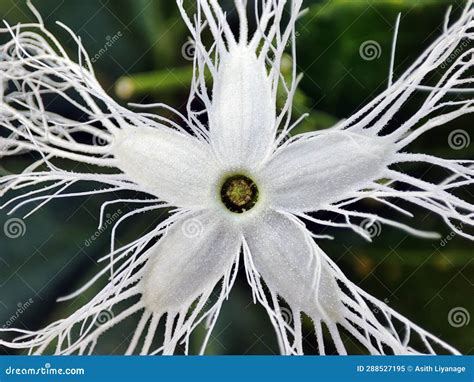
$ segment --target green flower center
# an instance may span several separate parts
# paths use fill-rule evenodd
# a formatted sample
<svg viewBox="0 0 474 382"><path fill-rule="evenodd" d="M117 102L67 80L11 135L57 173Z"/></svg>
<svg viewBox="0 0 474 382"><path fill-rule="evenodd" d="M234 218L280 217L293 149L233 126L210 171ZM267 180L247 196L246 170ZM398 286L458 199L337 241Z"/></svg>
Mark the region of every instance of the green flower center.
<svg viewBox="0 0 474 382"><path fill-rule="evenodd" d="M255 182L251 179L243 175L235 175L226 179L221 188L221 197L222 201L229 211L236 213L242 213L251 209L254 207L258 199L259 192Z"/></svg>

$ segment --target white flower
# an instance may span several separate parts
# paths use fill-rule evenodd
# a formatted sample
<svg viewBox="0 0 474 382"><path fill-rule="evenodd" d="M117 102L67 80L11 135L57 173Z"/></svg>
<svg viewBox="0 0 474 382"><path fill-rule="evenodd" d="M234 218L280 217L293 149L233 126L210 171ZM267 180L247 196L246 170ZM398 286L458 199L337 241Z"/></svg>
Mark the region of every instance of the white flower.
<svg viewBox="0 0 474 382"><path fill-rule="evenodd" d="M126 353L172 354L181 342L187 354L190 334L205 319L208 330L202 353L242 261L255 299L264 306L275 329L282 354L302 354L301 312L313 319L319 352L324 355L329 338L322 337L324 323L339 354L347 353L339 332L346 331L372 354L458 352L351 283L313 239L321 239L306 228L304 221L352 229L370 241L370 234L359 225L360 221L389 224L424 238L435 235L377 215L355 210L352 204L366 197L386 204L408 216L412 214L394 202L401 200L427 209L441 216L456 233L472 240L473 236L457 227L473 226L474 206L454 195L453 190L474 184L472 161L458 161L405 152L405 147L426 132L474 110L472 94L464 91L474 80L465 74L474 67L472 45L459 54L435 85L423 82L448 59L462 40L474 40L473 5L469 2L459 20L450 25L447 17L443 33L401 76L362 110L330 129L285 139L293 127L291 116L292 98L299 80L294 67L291 84L284 81L279 70L283 52L289 41L295 56L295 23L302 1L257 1L257 30L250 38L244 1L235 0L241 29L235 38L216 0L200 0L192 23L180 0L178 6L196 44L195 73L186 116L176 113L183 123L179 124L160 116L128 111L108 97L95 79L88 56L73 33L79 48L79 64L72 62L53 35L46 31L38 14L39 23L4 28L12 39L0 48L2 78L9 81L0 104L0 124L10 135L1 139L3 156L31 150L39 152L42 158L21 173L0 178L4 196L11 190L39 186L4 203L3 208L16 203L12 212L33 201L43 201L29 213L54 198L132 189L153 195L154 199L131 200L144 206L121 217L114 226L112 244L116 227L130 215L174 205L174 213L149 233L103 257L111 262L93 280L68 298L75 297L108 272L112 274L108 285L81 309L39 331L10 330L21 334L14 342L0 341L11 348L26 348L32 353L53 352L57 354L92 353L99 337L111 327L133 314L142 315ZM432 184L397 170L396 163L425 162L438 166L453 174L447 179ZM47 110L43 100L48 94L63 98L90 118L87 122L73 121ZM396 129L387 125L414 92L425 93L425 102L409 120L399 121ZM104 190L66 194L66 188L79 181L99 182L111 186ZM60 168L58 158L90 165L87 173L70 172ZM343 222L318 220L310 213L323 210L342 215ZM281 111L275 107L277 87L285 89L288 98ZM120 305L121 309L102 325L96 325L98 315ZM80 132L107 144L96 146L76 140ZM158 325L166 328L159 347L153 346ZM214 43L207 48L200 37L209 29ZM212 96L204 80L206 70L213 76ZM286 25L282 21L285 5L290 7L290 19ZM199 98L205 109L196 111L191 104ZM219 295L210 307L207 303L213 291ZM283 301L291 308L293 320L284 319L288 313ZM413 186L415 191L403 191L405 183ZM208 126L203 124L202 114L208 115ZM103 204L101 218L106 207L120 199Z"/></svg>

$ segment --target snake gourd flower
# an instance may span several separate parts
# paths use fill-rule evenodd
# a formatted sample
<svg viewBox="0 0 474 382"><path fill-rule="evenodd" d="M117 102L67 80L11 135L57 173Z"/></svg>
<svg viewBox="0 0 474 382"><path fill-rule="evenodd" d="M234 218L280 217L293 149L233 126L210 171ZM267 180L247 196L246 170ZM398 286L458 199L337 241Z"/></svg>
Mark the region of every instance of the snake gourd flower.
<svg viewBox="0 0 474 382"><path fill-rule="evenodd" d="M0 333L18 334L14 341L0 340L0 344L11 348L26 349L31 353L91 354L104 332L134 314L140 317L126 354L173 354L181 344L186 354L193 329L205 322L207 331L200 353L204 353L214 325L242 266L255 300L264 307L275 330L281 354L303 354L302 313L312 318L319 354L325 354L330 340L339 354L347 354L341 331L354 338L371 354L412 354L457 353L456 349L416 325L350 281L318 244L324 238L309 231L306 222L351 229L370 241L370 234L358 224L362 219L389 225L420 237L431 238L437 235L352 206L360 200L370 199L396 209L401 215L412 216L411 212L393 202L397 199L439 215L453 231L471 241L474 237L465 229L474 226L474 205L455 195L454 190L474 185L473 160L448 160L421 153L407 152L407 146L427 132L474 110L469 71L473 69L474 8L470 1L456 22L447 17L441 35L397 78L391 79L389 86L362 109L329 129L287 137L300 121L292 119L292 100L302 76L297 75L295 26L303 1L267 0L255 1L256 29L250 32L246 1L234 1L239 20L239 31L234 34L217 0L197 0L196 14L189 16L181 0L176 3L195 43L194 72L186 116L175 110L176 118L129 110L115 102L99 85L88 55L77 36L66 25L60 24L77 43L79 60L72 60L32 6L38 22L4 27L0 32L10 39L0 47L0 127L9 133L0 137L0 156L11 156L32 150L41 156L21 173L0 177L2 208L11 207L11 213L33 202L40 202L30 213L56 198L131 190L144 197L128 200L139 207L119 218L113 229L111 252L102 258L109 263L87 284L63 300L75 298L100 279L110 274L108 284L79 310L37 331L2 329ZM172 214L146 234L117 249L113 245L116 227L132 215L172 207ZM422 162L443 168L452 175L435 184L397 170L396 164ZM51 95L59 97L81 111L88 119L77 121L48 110L44 98ZM415 93L424 95L423 103L409 119L397 122L397 128L387 128L399 110ZM439 68L462 41L470 42L432 86L424 83ZM290 81L280 73L281 59L290 45L294 63ZM108 186L104 189L69 194L67 189L78 182ZM120 306L120 312L102 326L94 325L101 311ZM64 162L83 163L91 171L77 172L60 167ZM342 222L315 218L314 211L326 211L342 217ZM76 138L81 133L106 144L94 145ZM277 109L277 89L283 89L287 100ZM293 317L292 323L285 319L282 304L290 306ZM99 215L102 222L105 207L124 200L113 200L103 204ZM212 44L205 44L204 33L212 34ZM26 190L22 195L9 198L11 191ZM164 328L162 338L157 339L160 326ZM405 184L413 186L416 190L406 191ZM211 77L212 89L208 88L207 76ZM155 105L171 110L170 105Z"/></svg>

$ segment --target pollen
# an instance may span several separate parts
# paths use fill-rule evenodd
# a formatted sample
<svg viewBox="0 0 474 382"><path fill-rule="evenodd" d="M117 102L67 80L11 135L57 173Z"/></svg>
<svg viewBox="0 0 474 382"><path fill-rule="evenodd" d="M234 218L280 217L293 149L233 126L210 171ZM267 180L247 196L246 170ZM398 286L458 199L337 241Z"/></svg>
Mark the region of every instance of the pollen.
<svg viewBox="0 0 474 382"><path fill-rule="evenodd" d="M258 199L258 188L253 180L243 175L235 175L226 179L221 188L221 197L222 201L229 211L237 213L242 213L251 209L254 207Z"/></svg>

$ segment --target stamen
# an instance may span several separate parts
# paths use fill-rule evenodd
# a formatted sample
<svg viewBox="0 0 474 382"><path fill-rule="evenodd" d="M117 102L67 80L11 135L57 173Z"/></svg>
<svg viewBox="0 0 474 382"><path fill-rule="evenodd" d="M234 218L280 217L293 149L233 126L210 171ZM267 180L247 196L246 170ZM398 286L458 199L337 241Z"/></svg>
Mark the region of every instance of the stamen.
<svg viewBox="0 0 474 382"><path fill-rule="evenodd" d="M243 175L235 175L226 179L221 188L221 199L224 204L231 212L242 213L253 208L258 199L258 188L253 180Z"/></svg>

